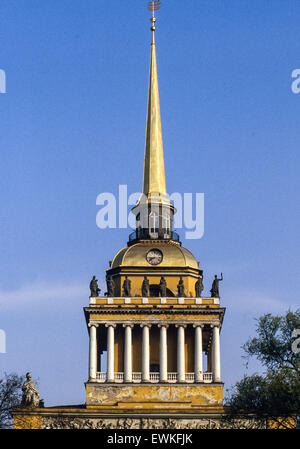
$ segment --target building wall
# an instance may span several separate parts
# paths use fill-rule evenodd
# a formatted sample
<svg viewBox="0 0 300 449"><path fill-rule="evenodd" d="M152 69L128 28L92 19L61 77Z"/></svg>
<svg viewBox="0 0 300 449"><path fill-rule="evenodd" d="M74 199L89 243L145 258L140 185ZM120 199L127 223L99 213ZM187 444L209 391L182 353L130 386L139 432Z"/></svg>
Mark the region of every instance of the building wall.
<svg viewBox="0 0 300 449"><path fill-rule="evenodd" d="M137 273L128 275L128 278L131 282L131 296L136 297L142 297L142 291L143 275ZM185 275L183 275L184 284L185 288L185 297L195 297L195 285L197 278L188 273ZM177 286L181 276L165 273L167 274L163 274L166 280L168 289L171 290L174 296L177 296ZM115 275L113 278L115 282L116 288L116 296L118 295L123 296L123 283L125 279L125 275ZM162 274L156 276L154 275L147 275L150 285L159 285L161 278Z"/></svg>
<svg viewBox="0 0 300 449"><path fill-rule="evenodd" d="M105 384L89 382L86 385L86 401L87 407L113 407L113 409L126 407L126 408L143 410L144 409L163 409L178 408L183 411L190 409L193 406L222 406L223 394L223 384Z"/></svg>

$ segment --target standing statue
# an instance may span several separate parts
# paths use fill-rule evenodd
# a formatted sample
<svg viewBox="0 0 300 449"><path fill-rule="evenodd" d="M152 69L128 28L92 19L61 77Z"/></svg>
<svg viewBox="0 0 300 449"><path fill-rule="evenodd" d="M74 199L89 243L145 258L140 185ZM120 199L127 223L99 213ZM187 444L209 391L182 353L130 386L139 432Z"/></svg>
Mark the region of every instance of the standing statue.
<svg viewBox="0 0 300 449"><path fill-rule="evenodd" d="M90 283L90 292L91 290L90 296L93 297L98 297L100 291L101 291L99 287L98 286L98 281L95 276L94 275Z"/></svg>
<svg viewBox="0 0 300 449"><path fill-rule="evenodd" d="M125 276L125 279L123 283L123 292L125 297L130 297L131 295L131 282L128 278L128 276Z"/></svg>
<svg viewBox="0 0 300 449"><path fill-rule="evenodd" d="M196 283L195 284L195 297L197 298L201 297L202 292L204 288L203 283L203 278L199 277Z"/></svg>
<svg viewBox="0 0 300 449"><path fill-rule="evenodd" d="M107 284L107 295L108 297L112 297L114 296L115 284L113 280L112 276L108 276L106 280Z"/></svg>
<svg viewBox="0 0 300 449"><path fill-rule="evenodd" d="M164 277L161 277L160 283L159 285L159 289L160 295L161 297L165 297L167 296L166 289L167 291L167 286L166 281Z"/></svg>
<svg viewBox="0 0 300 449"><path fill-rule="evenodd" d="M31 372L30 374L29 371L26 375L26 379L27 379L24 383L22 387L22 393L23 391L21 406L34 407L38 407L40 403L40 396L35 384L32 380Z"/></svg>
<svg viewBox="0 0 300 449"><path fill-rule="evenodd" d="M220 297L219 290L219 282L223 280L223 275L221 272L221 278L218 278L216 274L215 277L215 278L212 284L212 287L210 291L211 293L211 297Z"/></svg>
<svg viewBox="0 0 300 449"><path fill-rule="evenodd" d="M147 277L148 276L144 276L144 279L142 285L142 297L147 297L149 296L149 292L150 288L149 281Z"/></svg>
<svg viewBox="0 0 300 449"><path fill-rule="evenodd" d="M178 297L184 297L184 282L182 276L180 276L180 278L179 282L177 286L178 293Z"/></svg>

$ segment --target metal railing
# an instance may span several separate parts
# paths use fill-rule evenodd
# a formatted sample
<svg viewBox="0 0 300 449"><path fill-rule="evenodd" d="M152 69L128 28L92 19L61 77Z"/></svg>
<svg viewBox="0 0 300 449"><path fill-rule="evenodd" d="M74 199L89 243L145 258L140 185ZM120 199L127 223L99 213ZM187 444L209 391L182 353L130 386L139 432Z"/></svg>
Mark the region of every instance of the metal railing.
<svg viewBox="0 0 300 449"><path fill-rule="evenodd" d="M163 237L159 237L158 233L152 233L147 230L136 230L129 235L129 242L131 242L140 239L156 239L169 240L173 240L179 242L180 240L179 234L173 231L171 232L163 232Z"/></svg>

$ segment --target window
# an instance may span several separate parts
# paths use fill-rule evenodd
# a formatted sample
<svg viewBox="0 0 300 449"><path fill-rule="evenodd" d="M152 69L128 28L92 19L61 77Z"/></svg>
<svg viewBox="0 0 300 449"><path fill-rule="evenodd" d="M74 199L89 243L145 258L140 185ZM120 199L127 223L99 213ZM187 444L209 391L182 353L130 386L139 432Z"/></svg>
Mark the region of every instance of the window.
<svg viewBox="0 0 300 449"><path fill-rule="evenodd" d="M149 219L150 234L151 233L157 233L158 231L159 225L158 214L155 212L150 212Z"/></svg>

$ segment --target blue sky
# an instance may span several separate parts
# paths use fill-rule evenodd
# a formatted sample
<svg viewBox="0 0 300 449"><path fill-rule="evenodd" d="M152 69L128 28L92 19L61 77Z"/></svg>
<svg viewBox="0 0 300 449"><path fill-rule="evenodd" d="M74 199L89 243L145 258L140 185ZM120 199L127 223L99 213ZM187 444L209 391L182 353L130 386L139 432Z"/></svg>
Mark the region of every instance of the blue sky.
<svg viewBox="0 0 300 449"><path fill-rule="evenodd" d="M0 354L0 373L15 371L21 374L31 370L47 405L84 402L84 388L88 367L88 337L82 309L88 302L90 277L95 273L103 287L108 262L126 242L130 230L101 230L96 227L96 196L103 191L117 193L119 184L127 184L129 193L141 190L150 48L150 23L145 1L62 0L2 0L0 6L0 67L7 75L7 94L0 94L0 181L1 203L0 237L1 259L0 284L0 328L7 333L7 354ZM221 336L222 352L222 374L226 389L244 374L260 369L253 361L246 372L240 347L254 331L254 318L265 312L278 313L299 307L299 192L300 96L291 92L291 72L300 66L300 4L298 0L191 0L187 2L165 0L158 16L156 39L167 186L169 192L205 192L205 234L201 240L183 240L183 244L194 253L204 271L205 291L208 295L214 273L224 272L224 280L221 286L221 304L227 308Z"/></svg>

